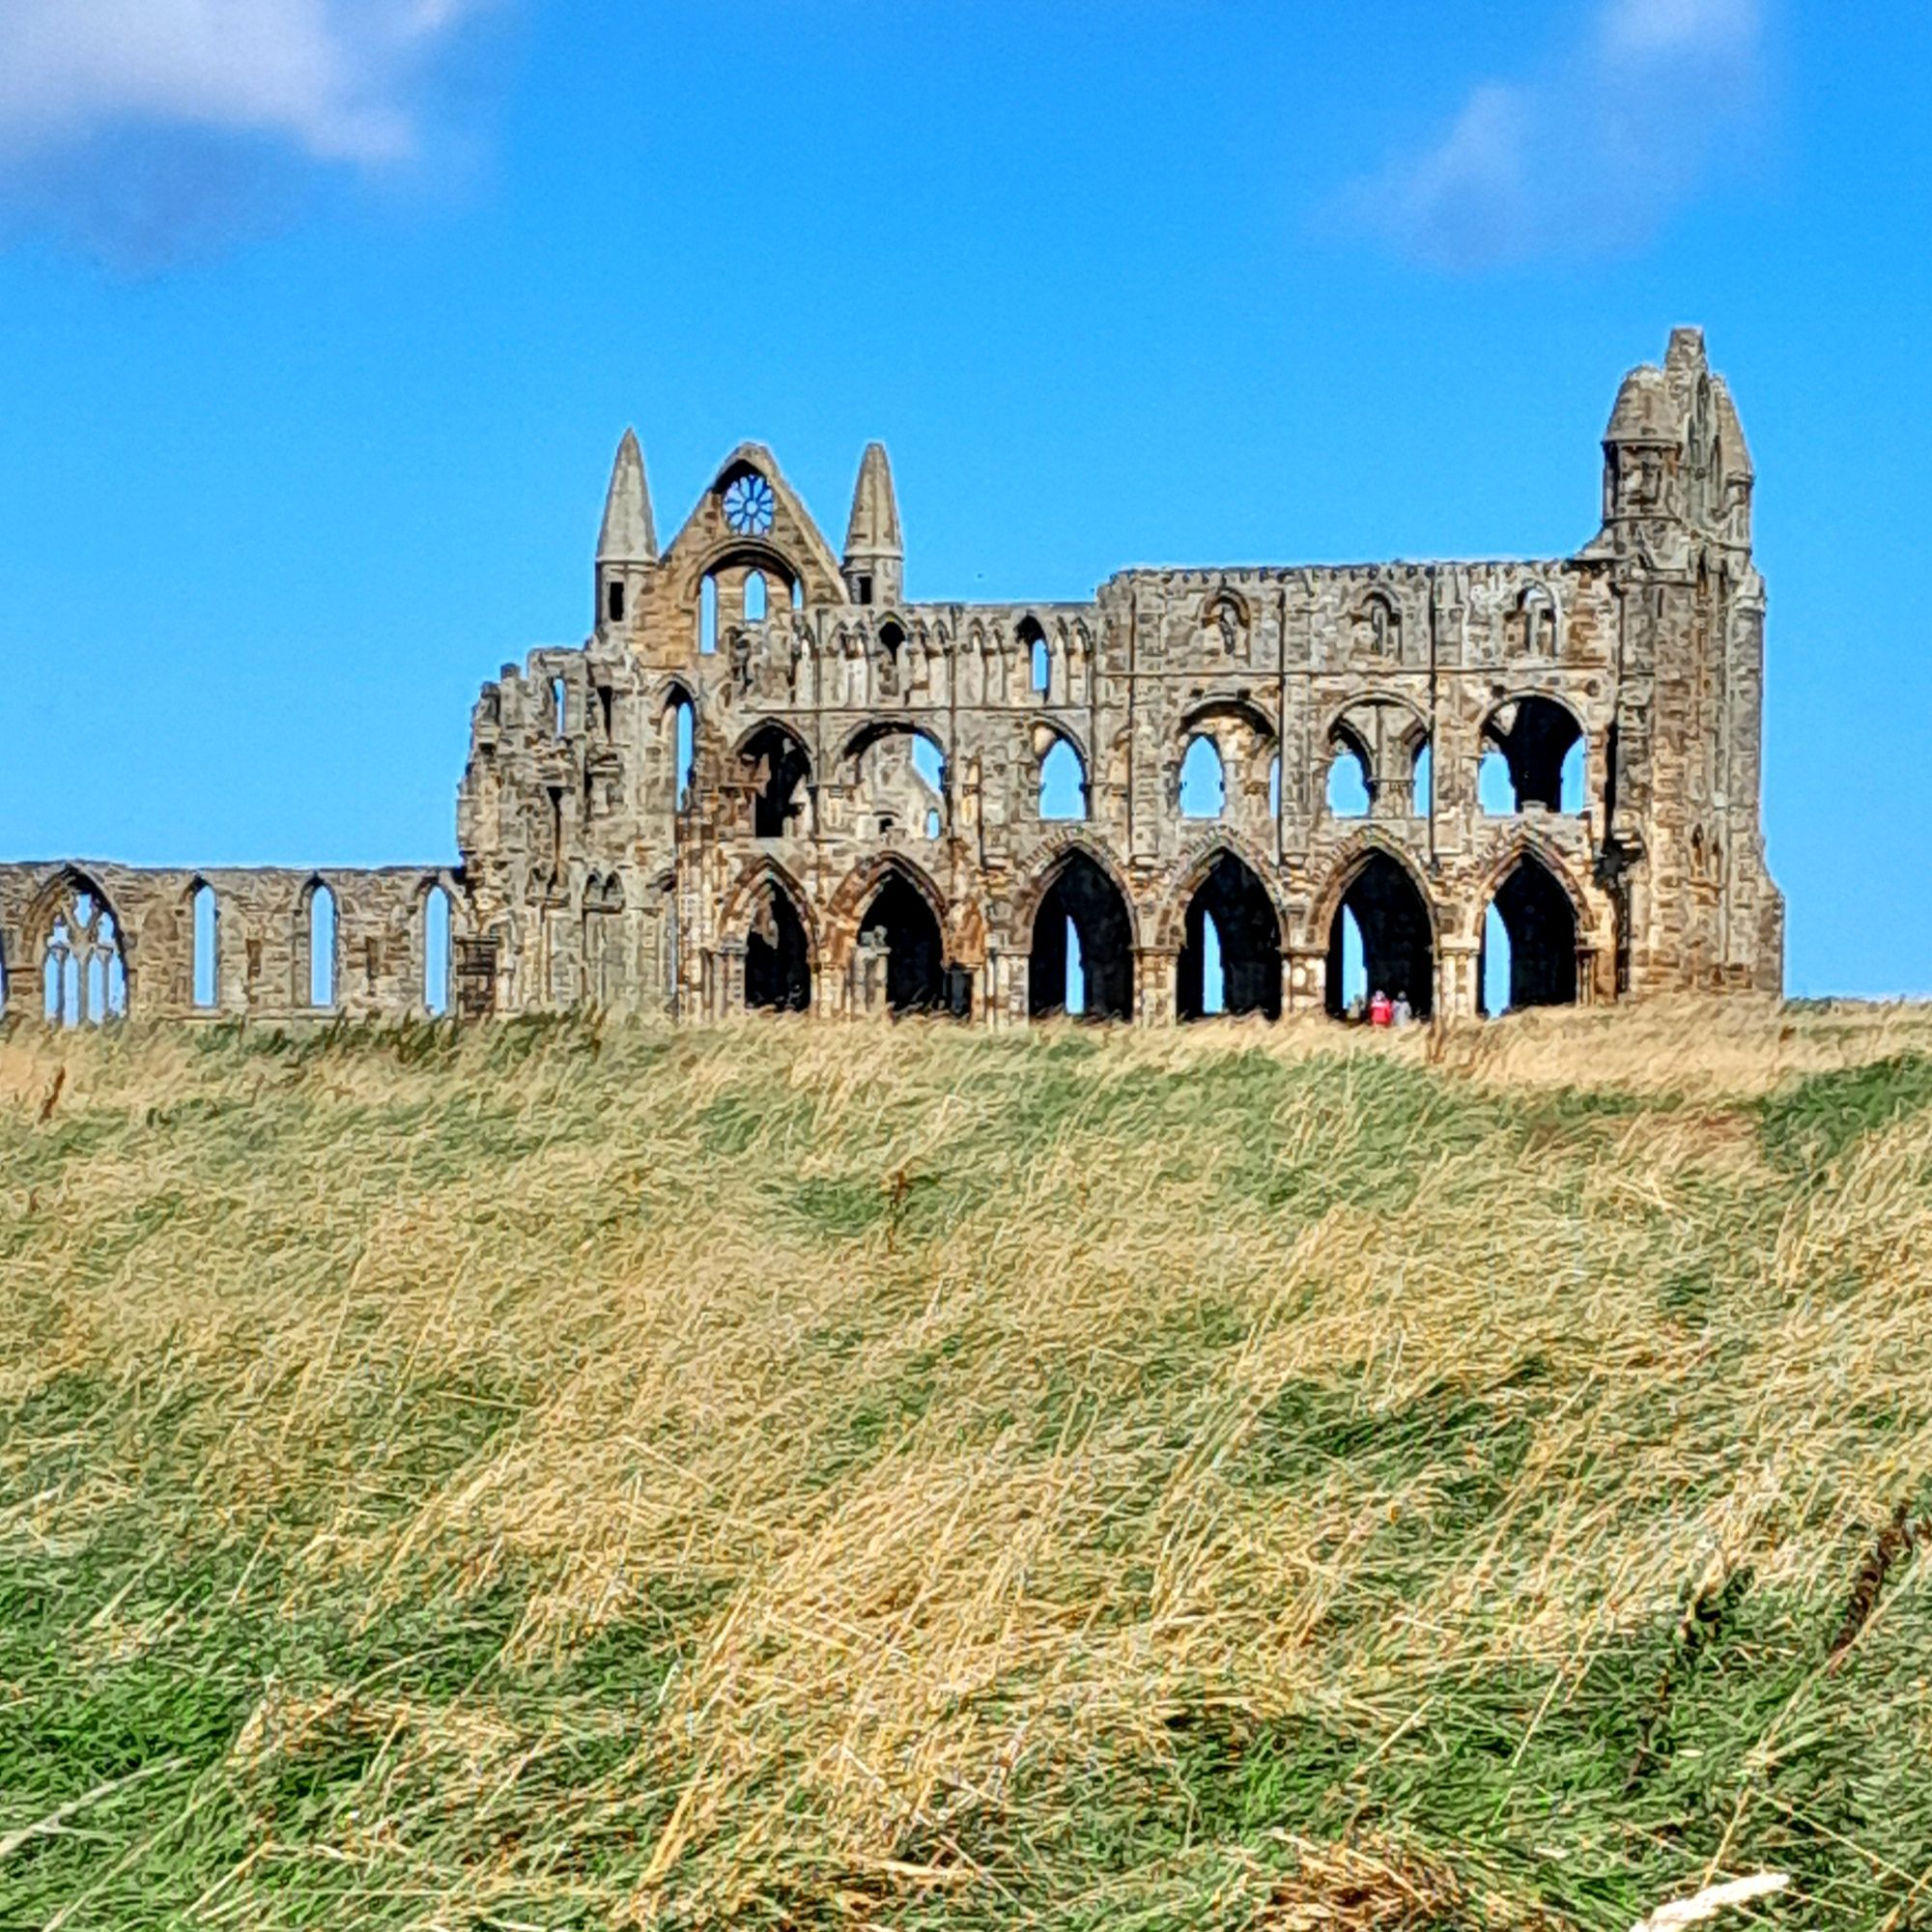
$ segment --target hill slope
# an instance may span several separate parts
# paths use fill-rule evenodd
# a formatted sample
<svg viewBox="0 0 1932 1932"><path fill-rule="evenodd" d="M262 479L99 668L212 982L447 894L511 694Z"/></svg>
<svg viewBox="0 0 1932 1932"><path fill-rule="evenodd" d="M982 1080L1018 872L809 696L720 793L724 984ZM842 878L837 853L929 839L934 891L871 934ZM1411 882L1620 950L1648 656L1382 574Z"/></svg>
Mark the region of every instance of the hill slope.
<svg viewBox="0 0 1932 1932"><path fill-rule="evenodd" d="M1932 1608L1915 1514L1932 1506L1932 1016L1690 1006L1383 1039L1293 1028L1107 1037L773 1025L690 1032L568 1026L287 1039L218 1031L0 1042L0 1924L1201 1926L1540 1924L1619 1927L1710 1875L1775 1867L1795 1877L1765 1921L1892 1931L1932 1922Z"/></svg>

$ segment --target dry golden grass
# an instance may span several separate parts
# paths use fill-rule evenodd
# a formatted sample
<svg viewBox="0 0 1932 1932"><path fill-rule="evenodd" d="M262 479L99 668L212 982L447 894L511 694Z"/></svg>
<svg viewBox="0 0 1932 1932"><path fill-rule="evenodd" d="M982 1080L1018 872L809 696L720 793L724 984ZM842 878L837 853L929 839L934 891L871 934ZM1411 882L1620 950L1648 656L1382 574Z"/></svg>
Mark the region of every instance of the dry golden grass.
<svg viewBox="0 0 1932 1932"><path fill-rule="evenodd" d="M1772 1865L1796 1875L1762 1919L1899 1931L1932 1922L1932 1632L1915 1537L1903 1533L1849 1638L1846 1615L1882 1529L1932 1502L1932 1011L1687 1003L1378 1037L1315 1024L1107 1036L765 1024L690 1031L568 1025L289 1039L183 1031L0 1044L0 1924L1619 1926L1711 1879Z"/></svg>

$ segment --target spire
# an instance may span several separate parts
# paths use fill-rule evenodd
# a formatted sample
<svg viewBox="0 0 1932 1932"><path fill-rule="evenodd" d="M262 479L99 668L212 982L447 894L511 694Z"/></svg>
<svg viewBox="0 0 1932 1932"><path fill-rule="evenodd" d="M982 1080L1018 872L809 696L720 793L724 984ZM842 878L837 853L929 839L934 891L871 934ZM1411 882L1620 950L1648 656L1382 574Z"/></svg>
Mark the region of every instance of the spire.
<svg viewBox="0 0 1932 1932"><path fill-rule="evenodd" d="M902 597L903 543L889 460L884 445L876 440L867 444L856 484L844 550L842 571L850 596L859 604L896 605Z"/></svg>
<svg viewBox="0 0 1932 1932"><path fill-rule="evenodd" d="M844 547L847 557L902 556L900 526L888 455L883 443L875 440L867 445L859 472Z"/></svg>
<svg viewBox="0 0 1932 1932"><path fill-rule="evenodd" d="M658 549L641 450L634 430L627 428L619 444L609 488L597 553L598 563L648 563L657 561Z"/></svg>

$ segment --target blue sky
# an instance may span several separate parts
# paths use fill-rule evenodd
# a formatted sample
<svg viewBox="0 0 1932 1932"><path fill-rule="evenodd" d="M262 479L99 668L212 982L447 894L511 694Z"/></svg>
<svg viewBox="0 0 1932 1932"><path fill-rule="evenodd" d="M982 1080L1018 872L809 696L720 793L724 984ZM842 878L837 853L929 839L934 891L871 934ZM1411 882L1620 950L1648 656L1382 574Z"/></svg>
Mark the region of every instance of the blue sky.
<svg viewBox="0 0 1932 1932"><path fill-rule="evenodd" d="M628 0L9 0L0 17L0 853L205 863L446 858L471 699L501 663L587 627L591 548L614 441L635 422L667 534L739 438L766 440L836 542L865 440L892 447L916 596L1079 596L1126 563L1565 553L1594 529L1603 422L1621 373L1693 320L1737 395L1757 465L1759 558L1771 584L1767 805L1771 864L1789 897L1793 991L1932 992L1932 794L1916 764L1932 700L1932 653L1909 597L1928 506L1932 9L1717 0L1441 4L663 5Z"/></svg>

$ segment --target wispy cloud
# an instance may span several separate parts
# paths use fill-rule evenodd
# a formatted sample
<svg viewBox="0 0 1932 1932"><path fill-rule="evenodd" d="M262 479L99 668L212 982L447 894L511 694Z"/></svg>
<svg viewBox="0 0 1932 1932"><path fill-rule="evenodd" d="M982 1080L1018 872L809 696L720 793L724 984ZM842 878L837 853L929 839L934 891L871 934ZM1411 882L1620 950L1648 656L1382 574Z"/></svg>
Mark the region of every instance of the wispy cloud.
<svg viewBox="0 0 1932 1932"><path fill-rule="evenodd" d="M466 23L492 0L0 0L0 192L14 206L82 229L126 226L166 250L170 231L222 226L232 206L294 159L373 174L418 160L425 145L424 85Z"/></svg>
<svg viewBox="0 0 1932 1932"><path fill-rule="evenodd" d="M1579 44L1555 52L1539 70L1518 78L1486 78L1472 86L1450 124L1426 145L1350 185L1341 201L1342 215L1417 258L1442 267L1477 267L1545 255L1602 251L1640 243L1740 146L1764 94L1765 40L1762 0L1599 0Z"/></svg>

